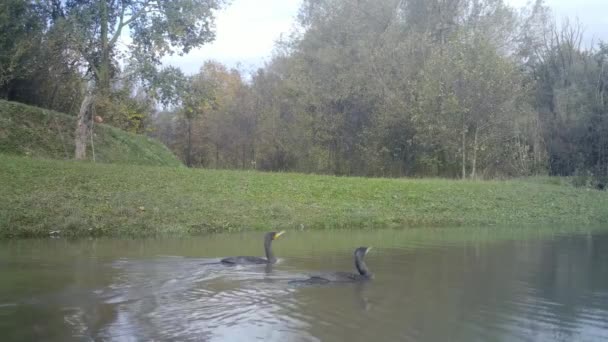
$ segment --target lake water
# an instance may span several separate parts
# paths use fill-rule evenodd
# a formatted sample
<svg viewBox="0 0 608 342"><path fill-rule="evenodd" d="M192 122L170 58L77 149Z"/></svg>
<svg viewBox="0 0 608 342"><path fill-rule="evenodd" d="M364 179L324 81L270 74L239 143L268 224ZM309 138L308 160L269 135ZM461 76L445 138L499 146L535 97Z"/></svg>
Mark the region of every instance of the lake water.
<svg viewBox="0 0 608 342"><path fill-rule="evenodd" d="M65 240L61 239L0 241L0 334L3 341L386 341L608 341L608 232L604 230L547 229L473 229L288 232L273 244L280 261L274 267L256 266L227 267L217 263L219 257L234 255L262 255L262 233L224 234L186 238ZM328 271L354 271L352 252L356 246L374 246L365 259L376 278L370 282L306 287L289 285L289 281Z"/></svg>

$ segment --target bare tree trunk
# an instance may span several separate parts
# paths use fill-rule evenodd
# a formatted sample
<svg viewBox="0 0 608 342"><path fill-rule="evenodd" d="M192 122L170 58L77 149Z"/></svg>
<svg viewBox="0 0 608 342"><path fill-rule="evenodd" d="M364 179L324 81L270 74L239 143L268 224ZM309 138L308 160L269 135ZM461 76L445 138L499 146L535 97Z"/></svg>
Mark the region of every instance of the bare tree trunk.
<svg viewBox="0 0 608 342"><path fill-rule="evenodd" d="M246 152L247 147L245 143L244 142L241 146L241 167L242 169L246 169L246 160L247 150Z"/></svg>
<svg viewBox="0 0 608 342"><path fill-rule="evenodd" d="M192 119L188 117L187 122L187 136L186 157L186 164L188 167L192 167Z"/></svg>
<svg viewBox="0 0 608 342"><path fill-rule="evenodd" d="M2 97L3 98L9 101L13 101L14 91L13 92L14 82L10 81L6 82L5 83L5 92Z"/></svg>
<svg viewBox="0 0 608 342"><path fill-rule="evenodd" d="M8 82L4 81L0 81L0 99L3 99L8 100Z"/></svg>
<svg viewBox="0 0 608 342"><path fill-rule="evenodd" d="M93 94L86 94L79 110L77 125L75 133L75 160L82 160L86 159L86 147L88 134L89 134L92 121L92 108L95 100Z"/></svg>
<svg viewBox="0 0 608 342"><path fill-rule="evenodd" d="M478 127L475 127L474 136L473 148L472 167L471 173L470 177L473 179L476 178L476 165L477 153L478 145L477 147L478 137Z"/></svg>
<svg viewBox="0 0 608 342"><path fill-rule="evenodd" d="M462 136L462 179L466 179L466 125L463 119Z"/></svg>
<svg viewBox="0 0 608 342"><path fill-rule="evenodd" d="M54 105L57 91L58 91L59 83L56 83L54 87L51 95L50 100L47 101L47 104L48 108L53 109L54 109Z"/></svg>
<svg viewBox="0 0 608 342"><path fill-rule="evenodd" d="M215 168L218 169L219 169L219 144L217 143L215 143Z"/></svg>

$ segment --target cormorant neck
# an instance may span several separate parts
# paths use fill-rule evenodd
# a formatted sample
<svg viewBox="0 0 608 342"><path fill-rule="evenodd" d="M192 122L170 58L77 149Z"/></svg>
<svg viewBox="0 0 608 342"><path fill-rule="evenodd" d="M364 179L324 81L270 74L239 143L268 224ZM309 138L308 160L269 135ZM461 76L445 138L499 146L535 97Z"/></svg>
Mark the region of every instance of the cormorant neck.
<svg viewBox="0 0 608 342"><path fill-rule="evenodd" d="M270 238L266 238L264 244L264 246L266 258L267 259L269 263L274 263L276 262L276 258L273 253L272 250L272 239Z"/></svg>
<svg viewBox="0 0 608 342"><path fill-rule="evenodd" d="M362 276L371 277L372 274L367 267L363 259L364 255L363 256L360 254L356 254L355 257L355 265L358 271Z"/></svg>

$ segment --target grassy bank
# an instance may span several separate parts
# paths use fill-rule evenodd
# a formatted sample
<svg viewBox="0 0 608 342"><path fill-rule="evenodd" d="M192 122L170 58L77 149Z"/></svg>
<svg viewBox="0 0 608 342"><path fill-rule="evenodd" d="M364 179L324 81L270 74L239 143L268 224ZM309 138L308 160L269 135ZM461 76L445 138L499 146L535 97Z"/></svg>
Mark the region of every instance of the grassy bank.
<svg viewBox="0 0 608 342"><path fill-rule="evenodd" d="M0 153L15 155L23 155L59 159L71 159L74 152L74 134L77 118L60 113L18 103L0 100ZM159 142L144 136L131 134L106 125L98 124L95 128L94 142L96 162L140 164L138 165L154 165L177 166L181 165L178 159L163 145ZM92 156L91 148L89 143L88 157Z"/></svg>
<svg viewBox="0 0 608 342"><path fill-rule="evenodd" d="M47 236L51 230L65 236L84 235L143 235L161 233L195 233L249 229L280 229L368 228L434 226L538 225L598 225L608 223L608 193L543 182L522 180L474 182L432 179L419 180L372 179L233 171L195 170L185 168L155 167L37 159L0 155L0 236Z"/></svg>

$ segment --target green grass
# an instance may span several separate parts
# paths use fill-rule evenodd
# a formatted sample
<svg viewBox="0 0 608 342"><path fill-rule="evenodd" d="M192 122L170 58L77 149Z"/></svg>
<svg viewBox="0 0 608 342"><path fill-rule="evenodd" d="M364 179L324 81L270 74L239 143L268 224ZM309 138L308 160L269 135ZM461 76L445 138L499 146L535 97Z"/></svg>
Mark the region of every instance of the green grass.
<svg viewBox="0 0 608 342"><path fill-rule="evenodd" d="M0 153L6 154L61 159L70 159L74 152L74 134L77 118L60 113L17 103L0 100ZM180 166L180 162L164 145L153 139L140 135L131 134L109 126L101 124L95 126L94 144L95 148L95 158L97 162L149 165ZM88 157L93 156L89 145Z"/></svg>
<svg viewBox="0 0 608 342"><path fill-rule="evenodd" d="M523 180L501 181L463 181L432 179L374 179L236 171L228 171L64 161L0 155L0 236L46 236L57 229L64 236L92 235L119 236L138 236L165 233L187 233L191 234L220 231L284 229L381 228L424 227L554 225L588 226L608 224L608 193L545 182Z"/></svg>

